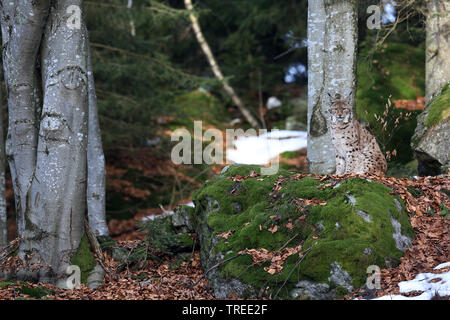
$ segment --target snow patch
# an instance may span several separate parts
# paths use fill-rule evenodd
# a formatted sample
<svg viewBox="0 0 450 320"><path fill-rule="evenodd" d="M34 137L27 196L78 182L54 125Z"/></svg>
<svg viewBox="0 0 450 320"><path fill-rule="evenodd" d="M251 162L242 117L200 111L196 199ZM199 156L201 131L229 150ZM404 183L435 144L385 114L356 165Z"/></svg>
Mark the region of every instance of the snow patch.
<svg viewBox="0 0 450 320"><path fill-rule="evenodd" d="M238 137L234 142L234 148L227 150L227 161L231 161L240 164L248 164L263 165L269 163L271 159L275 158L282 153L288 151L296 151L307 147L307 131L278 130L262 134L258 136Z"/></svg>
<svg viewBox="0 0 450 320"><path fill-rule="evenodd" d="M401 295L389 295L374 299L375 300L429 300L438 294L440 296L450 296L450 271L443 273L439 274L427 273L418 274L413 280L401 282L398 284L400 293L407 293L417 291L424 292L418 296L414 297L408 297ZM435 267L434 270L442 269L450 266L450 262L446 262Z"/></svg>

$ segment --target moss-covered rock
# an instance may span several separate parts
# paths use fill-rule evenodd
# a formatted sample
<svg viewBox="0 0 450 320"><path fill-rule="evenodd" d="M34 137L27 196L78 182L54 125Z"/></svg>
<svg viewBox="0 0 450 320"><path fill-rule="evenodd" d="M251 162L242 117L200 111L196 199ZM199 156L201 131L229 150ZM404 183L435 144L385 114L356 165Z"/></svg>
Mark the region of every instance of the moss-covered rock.
<svg viewBox="0 0 450 320"><path fill-rule="evenodd" d="M19 290L19 293L30 296L32 298L39 299L43 299L45 298L49 295L51 295L55 294L55 291L39 286L33 287L23 284Z"/></svg>
<svg viewBox="0 0 450 320"><path fill-rule="evenodd" d="M173 254L188 251L192 251L192 247L194 246L194 241L191 235L194 231L191 224L189 217L192 213L193 208L183 205L177 208L173 214L156 217L151 221L145 223L142 227L148 234L146 241L156 250L168 254Z"/></svg>
<svg viewBox="0 0 450 320"><path fill-rule="evenodd" d="M450 83L445 84L441 90L441 94L436 97L430 104L426 120L426 124L429 128L440 123L444 120L450 117Z"/></svg>
<svg viewBox="0 0 450 320"><path fill-rule="evenodd" d="M275 176L250 175L261 171L259 167L233 165L221 174L206 182L204 186L193 195L195 209L191 217L200 241L202 262L217 298L225 298L230 294L248 298L264 295L269 297L331 299L365 284L367 266L372 265L383 267L395 265L411 242L413 232L401 201L395 196L390 194L391 190L382 184L358 178L343 180L333 186L331 181L321 181L313 177L304 177L282 170ZM281 261L282 270L273 271L271 265L274 260L255 265L250 254L239 254L246 249L267 250L270 254L290 250L295 253L283 257ZM291 250L301 245L301 254Z"/></svg>
<svg viewBox="0 0 450 320"><path fill-rule="evenodd" d="M419 163L419 175L437 175L442 173L446 173L450 165L450 82L442 87L441 92L434 97L428 104L424 112L419 115L416 129L411 141L411 146Z"/></svg>

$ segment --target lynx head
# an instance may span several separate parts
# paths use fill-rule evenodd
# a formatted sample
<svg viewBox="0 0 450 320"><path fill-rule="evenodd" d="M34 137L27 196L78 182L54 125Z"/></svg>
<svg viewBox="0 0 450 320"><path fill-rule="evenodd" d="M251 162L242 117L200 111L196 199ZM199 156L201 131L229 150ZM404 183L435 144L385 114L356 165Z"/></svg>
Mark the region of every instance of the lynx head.
<svg viewBox="0 0 450 320"><path fill-rule="evenodd" d="M353 118L351 100L352 91L346 99L342 99L340 94L336 94L335 99L328 93L331 103L330 107L331 117L331 121L334 123L338 123L345 124L351 122Z"/></svg>

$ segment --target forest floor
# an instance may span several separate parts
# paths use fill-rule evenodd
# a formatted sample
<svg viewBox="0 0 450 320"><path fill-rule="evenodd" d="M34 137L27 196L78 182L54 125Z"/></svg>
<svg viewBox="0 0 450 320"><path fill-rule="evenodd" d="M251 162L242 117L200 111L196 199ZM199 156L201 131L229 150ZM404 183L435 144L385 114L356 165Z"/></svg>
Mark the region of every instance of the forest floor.
<svg viewBox="0 0 450 320"><path fill-rule="evenodd" d="M191 254L186 254L183 259L161 255L158 262L148 261L136 268L127 268L117 271L119 264L105 253L105 267L108 271L104 284L93 291L82 285L80 289L70 290L62 290L47 284L17 283L0 283L0 299L25 299L45 297L49 299L77 299L92 300L115 299L188 300L214 299L213 292L202 269L199 253L193 250ZM416 179L378 178L378 180L392 188L405 202L415 234L412 247L408 249L397 267L381 269L381 289L373 291L359 289L343 299L371 299L384 296L400 294L398 283L405 281L412 280L420 273L450 273L450 266L434 271L436 266L450 261L450 216L448 211L449 197L443 198L441 190L450 190L450 175L442 177L428 177ZM132 248L146 236L138 230L136 226L142 217L139 215L132 219L124 220L111 220L109 224L110 230L120 246ZM401 294L406 297L418 297L421 291ZM436 296L432 299L441 299L450 300L449 296L442 297ZM153 213L162 213L162 209L153 209Z"/></svg>

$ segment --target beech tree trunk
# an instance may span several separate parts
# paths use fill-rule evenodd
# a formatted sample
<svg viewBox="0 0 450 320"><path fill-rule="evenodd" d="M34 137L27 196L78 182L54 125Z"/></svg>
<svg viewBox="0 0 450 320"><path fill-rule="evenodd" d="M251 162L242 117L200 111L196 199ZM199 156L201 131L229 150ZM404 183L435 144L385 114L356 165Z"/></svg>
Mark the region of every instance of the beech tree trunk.
<svg viewBox="0 0 450 320"><path fill-rule="evenodd" d="M93 232L97 236L104 236L109 235L109 232L106 220L105 199L106 176L105 161L102 145L100 128L98 116L97 101L90 50L88 50L87 71L88 69L88 93L89 97L88 102L88 134L87 157L87 175L88 179L87 188L87 208L89 225Z"/></svg>
<svg viewBox="0 0 450 320"><path fill-rule="evenodd" d="M335 172L335 153L330 134L330 100L327 94L334 96L338 94L345 98L352 92L355 98L356 88L357 38L358 33L357 24L357 0L344 0L340 1L330 0L309 0L308 5L308 137L307 156L310 172L318 174L327 174ZM352 100L355 108L355 99Z"/></svg>
<svg viewBox="0 0 450 320"><path fill-rule="evenodd" d="M4 247L7 243L7 232L8 234L7 225L7 221L6 198L5 175L5 150L3 129L3 120L4 110L3 105L1 102L1 93L0 96L0 248Z"/></svg>
<svg viewBox="0 0 450 320"><path fill-rule="evenodd" d="M427 19L426 24L426 76L425 80L426 94L426 108L417 118L417 126L414 134L411 140L411 146L418 161L418 172L420 176L438 175L447 172L450 163L449 156L449 133L450 121L442 121L438 124L435 123L431 128L426 124L430 113L433 99L439 95L446 84L450 82L450 0L426 0L426 15Z"/></svg>
<svg viewBox="0 0 450 320"><path fill-rule="evenodd" d="M430 102L434 95L439 92L443 85L450 81L450 0L427 0L427 12L426 35L426 103Z"/></svg>
<svg viewBox="0 0 450 320"><path fill-rule="evenodd" d="M19 257L28 265L50 266L49 270L41 267L37 275L27 268L17 275L27 277L31 275L38 280L62 284L67 277L66 272L72 256L77 250L84 232L84 220L87 200L90 223L98 235L107 233L104 217L104 161L99 131L88 38L80 0L38 1L16 0L3 0L2 5L2 32L4 52L4 72L8 97L9 125L7 147L7 155L10 165L16 204L16 215L19 236L24 238L19 247Z"/></svg>

